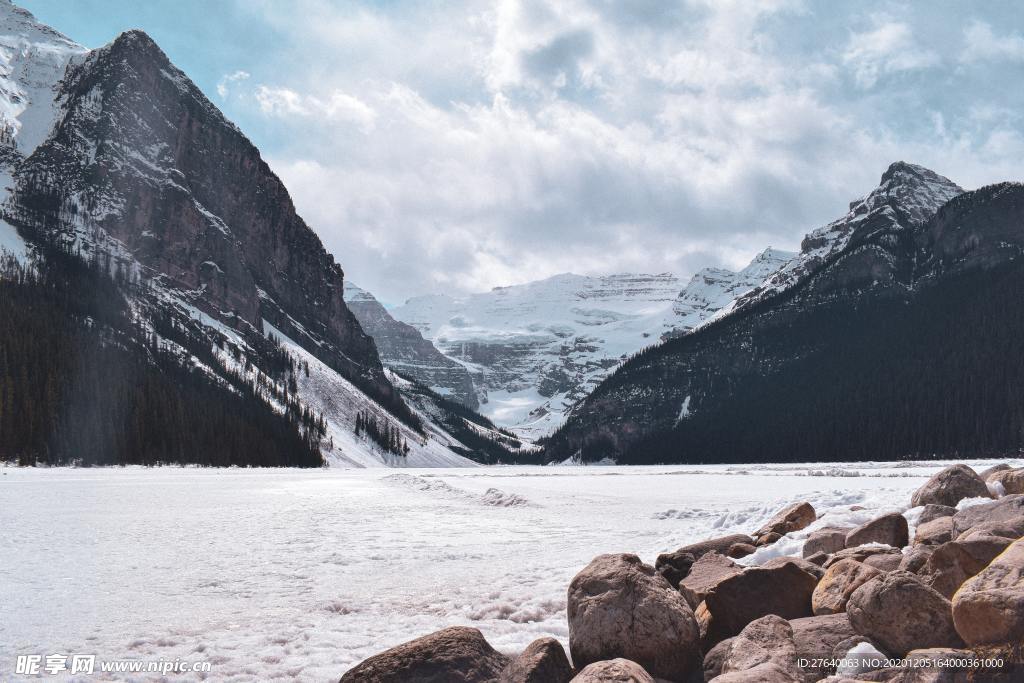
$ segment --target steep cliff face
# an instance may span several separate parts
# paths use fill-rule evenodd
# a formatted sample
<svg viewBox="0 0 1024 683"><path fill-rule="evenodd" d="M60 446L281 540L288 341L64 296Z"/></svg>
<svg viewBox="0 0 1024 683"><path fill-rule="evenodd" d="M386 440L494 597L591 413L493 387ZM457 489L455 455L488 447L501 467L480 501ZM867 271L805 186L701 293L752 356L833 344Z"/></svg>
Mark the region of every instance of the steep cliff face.
<svg viewBox="0 0 1024 683"><path fill-rule="evenodd" d="M832 458L855 443L888 450L875 454L845 453L851 457L898 457L920 453L924 447L955 447L954 441L931 440L891 422L897 414L910 426L925 422L906 413L909 405L939 415L942 392L918 358L929 349L950 365L947 375L951 394L961 375L1000 357L992 348L1003 336L959 331L954 317L978 314L994 296L984 292L1014 287L985 272L1012 265L1024 244L1020 185L1004 185L963 194L955 184L922 168L898 162L885 171L879 188L853 204L847 216L807 236L802 252L719 318L685 336L648 351L626 364L591 393L547 446L551 459L613 457L630 462ZM908 394L926 386L936 397ZM971 434L978 444L987 443L981 434ZM948 310L940 312L943 298L949 299ZM873 428L879 432L879 440L868 438ZM893 387L899 374L906 378Z"/></svg>
<svg viewBox="0 0 1024 683"><path fill-rule="evenodd" d="M346 304L356 317L362 327L374 340L382 360L386 366L439 394L474 410L480 406L470 374L466 367L444 355L414 327L394 319L372 294L346 280L344 290Z"/></svg>
<svg viewBox="0 0 1024 683"><path fill-rule="evenodd" d="M152 276L214 319L251 336L263 334L262 320L270 323L402 417L408 413L385 376L372 340L362 329L343 301L343 271L296 212L286 189L244 135L217 110L145 33L132 31L72 62L57 90L58 113L52 132L14 172L14 190L4 209L9 220L30 229L88 245L110 237Z"/></svg>

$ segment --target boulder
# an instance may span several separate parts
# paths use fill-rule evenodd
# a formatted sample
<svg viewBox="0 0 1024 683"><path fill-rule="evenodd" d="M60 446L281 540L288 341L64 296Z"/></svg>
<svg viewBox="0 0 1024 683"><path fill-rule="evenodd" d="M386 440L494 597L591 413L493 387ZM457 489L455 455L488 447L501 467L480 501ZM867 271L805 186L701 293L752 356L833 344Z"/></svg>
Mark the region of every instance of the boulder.
<svg viewBox="0 0 1024 683"><path fill-rule="evenodd" d="M899 570L917 573L923 568L932 554L934 553L936 546L926 545L915 545L908 554L902 556L901 562L898 566Z"/></svg>
<svg viewBox="0 0 1024 683"><path fill-rule="evenodd" d="M832 669L828 667L821 668L820 664L832 658L833 651L838 643L857 635L853 629L846 614L838 614L808 617L790 620L797 652L798 665L803 662L803 672L806 680L816 680L822 676L832 673Z"/></svg>
<svg viewBox="0 0 1024 683"><path fill-rule="evenodd" d="M1004 471L1013 469L1008 463L1001 463L986 469L979 473L979 477L986 482L990 481L993 476Z"/></svg>
<svg viewBox="0 0 1024 683"><path fill-rule="evenodd" d="M1024 467L1017 469L1010 469L1000 472L995 473L988 481L992 483L998 483L1002 485L1005 494L1020 494L1024 493Z"/></svg>
<svg viewBox="0 0 1024 683"><path fill-rule="evenodd" d="M888 572L897 570L902 561L903 557L902 553L898 551L890 553L881 553L869 555L863 560L863 564L877 569L883 572Z"/></svg>
<svg viewBox="0 0 1024 683"><path fill-rule="evenodd" d="M812 595L812 610L815 615L824 615L844 612L850 595L863 584L881 574L880 570L848 558L829 567L815 589Z"/></svg>
<svg viewBox="0 0 1024 683"><path fill-rule="evenodd" d="M478 629L462 627L450 627L397 646L367 659L340 677L341 683L407 683L411 681L442 681L454 683L489 683L495 681L509 663L510 658L494 650L487 642Z"/></svg>
<svg viewBox="0 0 1024 683"><path fill-rule="evenodd" d="M573 670L561 644L555 638L545 637L533 641L524 651L508 665L499 678L499 683L568 683L573 677Z"/></svg>
<svg viewBox="0 0 1024 683"><path fill-rule="evenodd" d="M1015 531L1017 537L1024 536L1024 495L1017 494L1005 496L990 503L969 506L957 512L953 517L953 528L952 535L955 539L968 530L985 524L988 528L998 524L1005 528Z"/></svg>
<svg viewBox="0 0 1024 683"><path fill-rule="evenodd" d="M721 675L757 670L766 671L769 665L783 676L780 680L791 680L797 683L802 680L802 672L797 666L797 653L792 628L786 620L774 615L767 615L751 622L731 642L729 649L722 663Z"/></svg>
<svg viewBox="0 0 1024 683"><path fill-rule="evenodd" d="M756 539L772 533L782 535L805 528L816 520L816 511L807 501L790 505L776 513L771 519L754 534Z"/></svg>
<svg viewBox="0 0 1024 683"><path fill-rule="evenodd" d="M822 568L830 556L823 552L817 552L805 558L807 561Z"/></svg>
<svg viewBox="0 0 1024 683"><path fill-rule="evenodd" d="M953 617L958 632L968 644L1018 643L1024 640L1024 538L1016 541L975 576L967 580L954 595L952 603Z"/></svg>
<svg viewBox="0 0 1024 683"><path fill-rule="evenodd" d="M857 527L850 531L846 537L846 547L851 548L870 543L878 543L887 545L897 548L901 548L909 544L909 527L906 519L902 514L894 512L879 517Z"/></svg>
<svg viewBox="0 0 1024 683"><path fill-rule="evenodd" d="M918 520L918 525L924 524L930 521L944 517L950 517L957 512L955 507L945 505L931 504L926 504Z"/></svg>
<svg viewBox="0 0 1024 683"><path fill-rule="evenodd" d="M732 545L741 544L751 545L755 542L753 538L745 534L734 534L726 536L715 538L684 546L671 553L660 554L655 562L655 567L675 588L687 574L694 561L698 559L708 552L717 552L721 554L726 554ZM691 560L688 556L692 556Z"/></svg>
<svg viewBox="0 0 1024 683"><path fill-rule="evenodd" d="M820 580L824 573L824 571L821 566L813 563L808 560L801 557L791 556L781 556L779 557L771 558L760 566L764 568L771 568L778 567L786 563L793 563L809 574Z"/></svg>
<svg viewBox="0 0 1024 683"><path fill-rule="evenodd" d="M635 662L622 658L595 662L585 667L571 682L575 683L655 683L655 679L641 666Z"/></svg>
<svg viewBox="0 0 1024 683"><path fill-rule="evenodd" d="M959 647L962 642L953 625L950 601L909 572L895 571L875 578L857 588L850 597L846 607L852 626L859 634L867 636L893 655L900 656L910 650L931 647Z"/></svg>
<svg viewBox="0 0 1024 683"><path fill-rule="evenodd" d="M754 545L746 543L736 543L729 547L725 554L731 558L737 559L748 556L756 551L756 547Z"/></svg>
<svg viewBox="0 0 1024 683"><path fill-rule="evenodd" d="M769 662L747 670L736 672L725 673L714 679L714 683L802 683L802 679L798 677L793 677L792 673L781 668L775 662Z"/></svg>
<svg viewBox="0 0 1024 683"><path fill-rule="evenodd" d="M914 540L914 544L939 545L952 540L953 520L952 516L937 518L921 524L916 528Z"/></svg>
<svg viewBox="0 0 1024 683"><path fill-rule="evenodd" d="M850 528L827 527L815 531L810 534L805 542L802 553L803 557L807 558L819 552L827 554L831 554L843 549L846 547L846 536Z"/></svg>
<svg viewBox="0 0 1024 683"><path fill-rule="evenodd" d="M902 557L902 553L900 549L886 546L857 546L859 547L848 548L833 554L823 565L825 569L836 563L845 559L853 559L857 561L866 563L869 559L876 555L891 555Z"/></svg>
<svg viewBox="0 0 1024 683"><path fill-rule="evenodd" d="M743 569L729 558L716 552L706 554L694 563L688 576L680 582L678 589L693 610L703 601L708 593L723 580L737 574L742 573Z"/></svg>
<svg viewBox="0 0 1024 683"><path fill-rule="evenodd" d="M989 492L985 482L975 471L963 464L957 464L948 467L935 474L913 494L911 501L913 507L935 504L950 506L956 506L959 501L965 498L980 497L989 497Z"/></svg>
<svg viewBox="0 0 1024 683"><path fill-rule="evenodd" d="M772 545L782 538L783 535L776 532L769 532L763 535L758 536L754 544L757 547L764 547Z"/></svg>
<svg viewBox="0 0 1024 683"><path fill-rule="evenodd" d="M969 578L979 573L1011 544L1010 539L985 533L970 532L957 540L945 543L939 546L918 573L926 583L946 597L951 598L960 586Z"/></svg>
<svg viewBox="0 0 1024 683"><path fill-rule="evenodd" d="M738 634L747 624L763 616L773 614L789 620L811 615L811 596L818 579L793 562L786 562L776 567L752 567L741 573L725 579L706 595L704 603L707 625L706 644L711 645L725 638Z"/></svg>
<svg viewBox="0 0 1024 683"><path fill-rule="evenodd" d="M608 554L596 557L590 564L574 577L569 587L567 604L570 650L573 662L577 668L607 659L624 658L637 663L652 675L669 680L684 680L700 661L700 633L691 608L681 594L651 567L632 554Z"/></svg>
<svg viewBox="0 0 1024 683"><path fill-rule="evenodd" d="M703 660L704 680L709 681L720 675L725 658L728 654L730 646L735 637L728 638L714 645L704 656Z"/></svg>

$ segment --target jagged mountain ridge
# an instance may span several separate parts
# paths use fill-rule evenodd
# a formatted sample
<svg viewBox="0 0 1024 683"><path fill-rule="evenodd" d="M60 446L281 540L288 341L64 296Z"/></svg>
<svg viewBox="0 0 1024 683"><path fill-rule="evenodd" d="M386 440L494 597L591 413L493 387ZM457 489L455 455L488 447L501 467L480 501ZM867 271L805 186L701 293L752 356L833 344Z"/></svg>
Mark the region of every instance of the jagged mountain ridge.
<svg viewBox="0 0 1024 683"><path fill-rule="evenodd" d="M473 452L441 429L424 423L430 416L404 402L379 360L377 348L343 301L344 272L296 212L287 191L251 143L167 57L143 31L128 31L104 47L88 51L34 20L30 14L6 2L0 5L0 44L29 46L9 53L0 88L14 100L27 93L31 98L8 125L6 166L3 245L12 244L22 259L40 258L47 253L66 253L93 263L127 285L122 290L145 344L154 343L228 386L233 376L254 384L275 410L286 410L278 395L326 418L325 436L321 445L328 462L352 466L473 464L462 455ZM399 458L352 434L357 414L372 417L410 446ZM305 371L282 376L276 369L283 355ZM18 75L33 74L32 89L19 89ZM30 130L45 130L37 144L22 134ZM50 68L57 53L64 68ZM202 350L200 360L190 349Z"/></svg>
<svg viewBox="0 0 1024 683"><path fill-rule="evenodd" d="M793 285L629 362L591 394L565 427L548 442L548 459L616 457L620 462L682 462L934 457L944 454L1015 449L1021 407L1012 388L1023 370L1016 365L1024 314L1015 295L1024 284L1019 258L1024 250L1024 186L1006 183L956 195L953 184L941 178L943 192L935 193L937 175L897 162L884 174L881 187L890 198L874 206L840 249L825 257ZM820 248L808 239L805 248Z"/></svg>
<svg viewBox="0 0 1024 683"><path fill-rule="evenodd" d="M543 436L555 429L578 402L626 357L666 337L683 334L702 323L738 296L760 284L764 278L794 255L769 248L738 273L718 268L703 269L684 284L672 274L622 274L600 277L565 274L526 284L507 287L465 297L435 295L413 298L389 312L418 330L445 354L470 369L480 395L481 411L494 422L530 439Z"/></svg>
<svg viewBox="0 0 1024 683"><path fill-rule="evenodd" d="M430 341L425 340L416 328L394 319L371 293L346 280L344 286L345 301L363 328L373 339L385 365L427 387L436 393L446 396L476 411L479 405L472 378L466 368L438 351Z"/></svg>

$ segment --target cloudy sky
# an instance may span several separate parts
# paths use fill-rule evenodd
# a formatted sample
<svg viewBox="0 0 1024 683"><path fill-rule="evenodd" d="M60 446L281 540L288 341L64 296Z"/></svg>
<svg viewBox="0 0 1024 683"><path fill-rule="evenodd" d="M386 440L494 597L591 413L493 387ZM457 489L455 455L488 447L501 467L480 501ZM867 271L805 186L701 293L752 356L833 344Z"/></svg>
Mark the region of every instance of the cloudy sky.
<svg viewBox="0 0 1024 683"><path fill-rule="evenodd" d="M706 265L741 266L766 246L796 250L803 233L842 214L849 201L871 189L890 161L901 159L926 165L969 188L1004 179L1024 179L1024 12L1016 2L819 2L792 0L597 0L460 2L385 0L247 0L138 2L134 0L21 0L38 17L89 47L100 46L125 28L142 27L256 143L293 194L300 212L346 269L347 276L391 305L417 294L440 291L477 291L561 273L670 272L685 276Z"/></svg>

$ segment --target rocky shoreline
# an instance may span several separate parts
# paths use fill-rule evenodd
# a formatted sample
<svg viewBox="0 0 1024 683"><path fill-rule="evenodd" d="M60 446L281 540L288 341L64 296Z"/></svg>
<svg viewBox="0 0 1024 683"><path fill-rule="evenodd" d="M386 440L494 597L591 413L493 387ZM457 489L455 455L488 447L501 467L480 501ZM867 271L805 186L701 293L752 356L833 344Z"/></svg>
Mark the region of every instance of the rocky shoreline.
<svg viewBox="0 0 1024 683"><path fill-rule="evenodd" d="M1024 470L1002 464L979 473L964 465L952 465L937 473L915 492L906 511L884 513L857 527L822 526L805 537L801 556L779 556L751 565L760 552L817 521L815 509L807 502L791 504L750 535L738 534L702 541L659 556L653 567L631 554L600 554L577 574L568 587L569 656L555 638L538 638L515 658L494 650L476 628L446 628L368 658L341 677L343 683L437 682L480 683L654 682L783 683L869 681L900 683L1024 681Z"/></svg>

